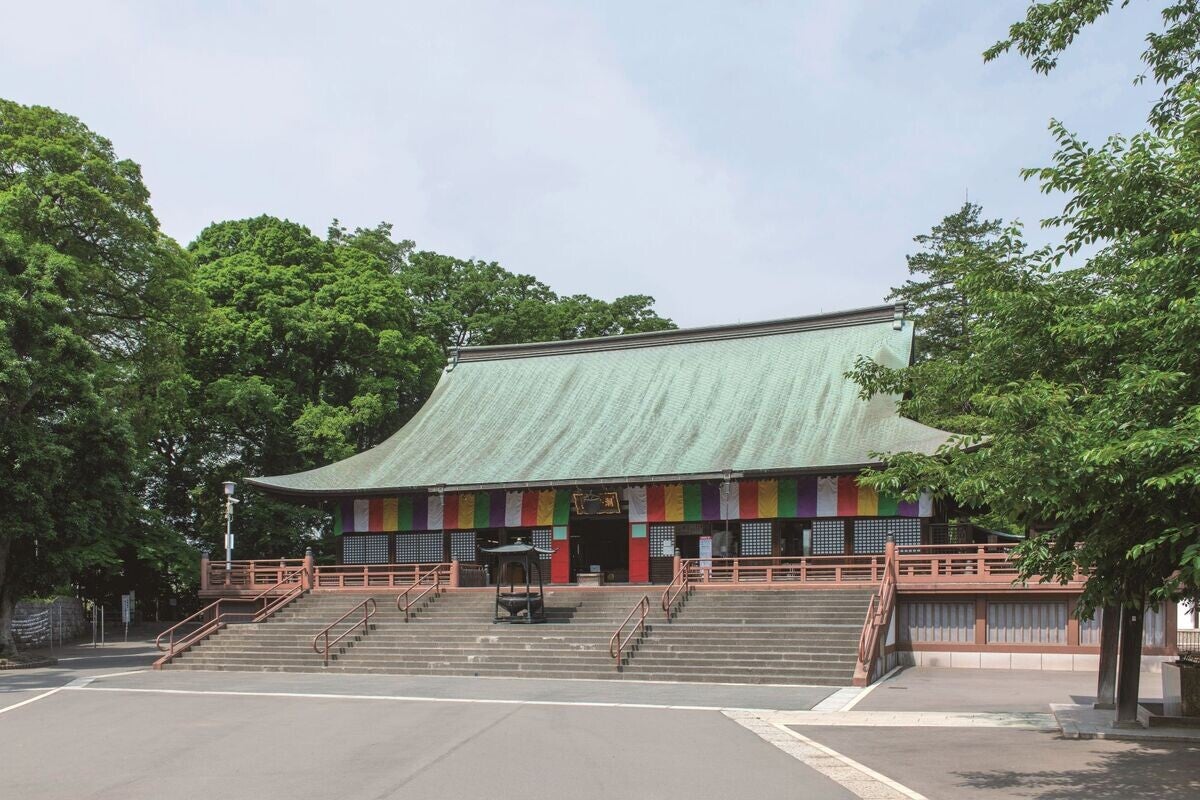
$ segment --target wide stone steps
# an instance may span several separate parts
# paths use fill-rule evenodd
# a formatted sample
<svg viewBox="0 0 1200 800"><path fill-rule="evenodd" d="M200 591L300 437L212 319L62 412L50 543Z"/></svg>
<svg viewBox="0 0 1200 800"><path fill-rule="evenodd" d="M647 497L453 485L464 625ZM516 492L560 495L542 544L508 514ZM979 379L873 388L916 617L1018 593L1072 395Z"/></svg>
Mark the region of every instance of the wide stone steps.
<svg viewBox="0 0 1200 800"><path fill-rule="evenodd" d="M361 602L367 595L306 595L264 622L230 625L175 659L168 668L187 669L295 672L313 671L405 675L451 675L489 677L570 678L832 685L847 685L852 677L859 634L870 595L866 592L694 591L668 622L657 602L662 590L652 592L646 636L623 655L621 671L609 652L610 637L644 593L641 589L599 592L560 590L547 594L549 622L538 625L493 624L494 596L487 592L450 592L421 604L408 623L395 607L395 595L374 595L379 608L365 633L357 629L331 649L329 667L312 648L313 635ZM354 627L356 615L351 615L332 631L334 636Z"/></svg>

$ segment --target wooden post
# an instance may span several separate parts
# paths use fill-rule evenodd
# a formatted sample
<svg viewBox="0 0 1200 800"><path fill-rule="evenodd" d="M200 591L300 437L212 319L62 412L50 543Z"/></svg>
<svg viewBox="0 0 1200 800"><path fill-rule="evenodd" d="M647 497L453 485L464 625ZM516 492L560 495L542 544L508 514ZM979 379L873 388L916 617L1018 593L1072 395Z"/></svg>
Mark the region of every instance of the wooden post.
<svg viewBox="0 0 1200 800"><path fill-rule="evenodd" d="M1102 709L1116 709L1115 695L1117 682L1118 651L1120 636L1120 628L1121 610L1119 606L1112 605L1101 608L1100 650L1096 701L1093 708Z"/></svg>
<svg viewBox="0 0 1200 800"><path fill-rule="evenodd" d="M209 574L210 554L206 551L201 552L200 567L200 587L201 591L209 589Z"/></svg>
<svg viewBox="0 0 1200 800"><path fill-rule="evenodd" d="M678 575L682 567L681 563L682 559L677 550L673 556L672 569L672 580Z"/></svg>
<svg viewBox="0 0 1200 800"><path fill-rule="evenodd" d="M307 547L305 553L303 563L303 570L301 577L302 588L305 590L312 590L314 581L314 555L311 547Z"/></svg>
<svg viewBox="0 0 1200 800"><path fill-rule="evenodd" d="M1121 617L1121 639L1119 649L1119 671L1116 695L1117 714L1114 727L1137 727L1138 696L1140 680L1140 667L1144 619L1143 610L1131 605L1123 605Z"/></svg>
<svg viewBox="0 0 1200 800"><path fill-rule="evenodd" d="M460 562L456 559L452 559L450 567L448 587L456 590L460 585Z"/></svg>

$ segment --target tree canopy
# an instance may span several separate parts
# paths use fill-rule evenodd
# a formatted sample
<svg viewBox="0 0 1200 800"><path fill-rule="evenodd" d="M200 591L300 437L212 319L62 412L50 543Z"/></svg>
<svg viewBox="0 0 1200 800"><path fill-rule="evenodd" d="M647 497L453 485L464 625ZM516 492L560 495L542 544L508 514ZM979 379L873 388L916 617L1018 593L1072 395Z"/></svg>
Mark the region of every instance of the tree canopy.
<svg viewBox="0 0 1200 800"><path fill-rule="evenodd" d="M1200 348L1195 347L1200 326L1200 219L1200 103L1189 93L1180 106L1180 118L1157 133L1145 133L1092 148L1058 124L1053 128L1060 146L1051 165L1026 172L1046 189L1067 194L1065 211L1049 222L1063 231L1060 244L1030 253L1012 231L996 241L1006 243L954 259L958 289L970 312L962 354L893 371L862 361L854 373L867 394L898 390L912 392L902 407L916 417L963 422L957 429L969 434L937 456L888 454L886 470L863 476L862 482L894 491L931 488L1035 532L1021 550L1023 574L1066 579L1079 571L1090 572L1083 609L1116 602L1140 606L1147 598L1170 599L1194 593L1200 574ZM1064 265L1089 245L1097 248L1077 266Z"/></svg>

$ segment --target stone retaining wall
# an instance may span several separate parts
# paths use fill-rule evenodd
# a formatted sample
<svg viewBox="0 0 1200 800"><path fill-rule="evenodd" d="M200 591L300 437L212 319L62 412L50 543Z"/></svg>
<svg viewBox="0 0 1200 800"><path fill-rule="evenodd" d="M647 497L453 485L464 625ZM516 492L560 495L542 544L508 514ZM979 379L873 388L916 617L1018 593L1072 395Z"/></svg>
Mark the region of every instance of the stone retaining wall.
<svg viewBox="0 0 1200 800"><path fill-rule="evenodd" d="M19 600L14 608L13 631L18 646L27 648L49 646L51 634L56 644L59 640L68 641L90 633L92 627L79 598L57 597L51 601L33 600Z"/></svg>

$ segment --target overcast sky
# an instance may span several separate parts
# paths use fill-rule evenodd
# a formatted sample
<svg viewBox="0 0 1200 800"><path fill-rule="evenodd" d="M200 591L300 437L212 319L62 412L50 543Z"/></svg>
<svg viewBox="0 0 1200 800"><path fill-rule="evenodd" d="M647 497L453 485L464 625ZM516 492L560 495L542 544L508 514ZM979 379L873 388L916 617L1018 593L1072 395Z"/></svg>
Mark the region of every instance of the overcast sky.
<svg viewBox="0 0 1200 800"><path fill-rule="evenodd" d="M164 230L187 243L209 222L268 213L301 222L321 234L334 216L350 226L393 222L397 235L443 253L498 261L509 270L532 273L562 293L653 294L662 313L685 325L746 321L873 305L904 279L912 238L961 205L966 193L992 216L1022 219L1039 242L1037 222L1062 204L1019 178L1018 168L1045 164L1054 147L1045 127L1052 116L1094 140L1140 129L1156 90L1132 85L1145 32L1159 28L1153 6L1141 0L1086 32L1051 77L1034 75L1015 54L985 66L980 53L1022 15L1027 0L901 0L897 2L567 2L115 3L6 3L0 52L0 96L70 112L113 141L119 154L140 162Z"/></svg>

